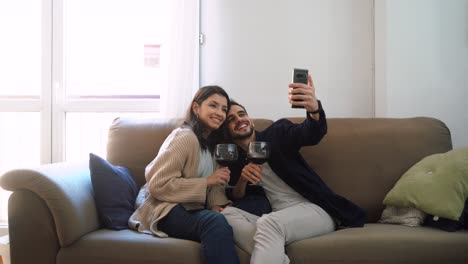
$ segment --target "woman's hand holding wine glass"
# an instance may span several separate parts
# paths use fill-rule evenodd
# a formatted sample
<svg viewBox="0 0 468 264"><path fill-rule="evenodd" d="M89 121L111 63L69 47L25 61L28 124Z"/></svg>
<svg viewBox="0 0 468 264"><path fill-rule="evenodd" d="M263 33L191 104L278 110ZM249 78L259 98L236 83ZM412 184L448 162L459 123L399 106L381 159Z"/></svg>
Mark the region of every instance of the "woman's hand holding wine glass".
<svg viewBox="0 0 468 264"><path fill-rule="evenodd" d="M225 185L229 182L230 178L230 172L229 168L225 167L223 167L216 169L211 175L207 177L207 184L208 186L221 185Z"/></svg>
<svg viewBox="0 0 468 264"><path fill-rule="evenodd" d="M215 170L214 173L207 178L207 183L209 186L216 185L224 185L228 183L230 178L230 171L227 167L231 162L236 161L238 157L238 152L236 144L218 144L215 149L214 157L217 162L221 167Z"/></svg>

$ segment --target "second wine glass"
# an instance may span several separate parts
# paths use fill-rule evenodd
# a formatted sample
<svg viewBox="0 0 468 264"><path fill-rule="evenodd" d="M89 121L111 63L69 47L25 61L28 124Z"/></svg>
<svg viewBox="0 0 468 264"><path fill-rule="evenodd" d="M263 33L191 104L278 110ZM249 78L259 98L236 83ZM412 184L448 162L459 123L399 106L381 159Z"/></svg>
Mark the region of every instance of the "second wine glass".
<svg viewBox="0 0 468 264"><path fill-rule="evenodd" d="M268 160L270 153L270 149L269 144L268 142L258 141L253 141L249 143L249 144L247 156L249 160L253 163L260 165L264 163Z"/></svg>

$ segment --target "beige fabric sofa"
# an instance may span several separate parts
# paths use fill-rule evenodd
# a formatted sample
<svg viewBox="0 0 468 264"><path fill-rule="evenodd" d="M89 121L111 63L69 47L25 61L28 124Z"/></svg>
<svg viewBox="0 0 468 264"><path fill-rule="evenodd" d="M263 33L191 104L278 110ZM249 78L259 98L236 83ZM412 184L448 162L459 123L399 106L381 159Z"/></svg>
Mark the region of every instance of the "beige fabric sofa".
<svg viewBox="0 0 468 264"><path fill-rule="evenodd" d="M382 200L403 173L422 158L430 154L446 152L452 148L450 131L439 119L421 118L389 119L330 118L328 134L318 146L303 148L302 152L309 163L334 191L350 199L368 211L368 223L365 227L340 230L324 236L297 242L287 246L287 251L292 263L468 263L468 234L467 230L451 233L427 227L410 227L377 223L383 209ZM76 164L61 163L41 166L37 168L8 171L1 179L1 187L13 191L9 203L9 226L11 245L12 264L87 263L91 264L196 263L200 263L199 243L171 238L159 238L129 230L116 231L101 229L95 207L88 162ZM143 169L153 159L166 136L180 124L180 120L153 119L149 120L127 119L116 119L109 132L107 159L114 164L129 167L140 186L144 183ZM255 119L257 129L261 129L270 124L271 120ZM246 253L238 250L243 263L248 263L249 257ZM293 121L299 121L303 118L294 118Z"/></svg>

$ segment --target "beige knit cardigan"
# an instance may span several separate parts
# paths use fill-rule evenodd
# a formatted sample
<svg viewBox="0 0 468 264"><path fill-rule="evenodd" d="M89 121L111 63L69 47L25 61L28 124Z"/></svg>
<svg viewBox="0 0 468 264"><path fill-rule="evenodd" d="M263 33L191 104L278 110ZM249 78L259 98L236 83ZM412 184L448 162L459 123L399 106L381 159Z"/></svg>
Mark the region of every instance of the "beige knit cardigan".
<svg viewBox="0 0 468 264"><path fill-rule="evenodd" d="M133 213L129 220L129 226L134 229L140 232L152 234L161 237L167 237L167 234L157 229L157 222L167 215L173 207L180 203L182 204L204 206L206 200L209 209L214 205L225 205L231 202L226 197L224 190L224 186L207 187L207 178L198 178L197 174L200 157L200 147L198 139L191 129L187 128L177 128L166 138L154 160L145 168L145 176L149 193L142 205Z"/></svg>

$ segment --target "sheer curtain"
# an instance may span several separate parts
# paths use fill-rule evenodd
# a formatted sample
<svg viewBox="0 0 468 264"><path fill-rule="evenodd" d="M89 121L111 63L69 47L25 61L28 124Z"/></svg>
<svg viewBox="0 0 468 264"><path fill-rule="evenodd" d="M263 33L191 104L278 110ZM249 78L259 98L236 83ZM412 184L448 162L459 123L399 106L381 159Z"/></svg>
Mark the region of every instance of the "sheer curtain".
<svg viewBox="0 0 468 264"><path fill-rule="evenodd" d="M171 118L178 117L183 117L190 102L199 85L199 1L172 0L172 13L170 21L171 29L168 44L168 51L167 86L161 92L161 112L162 116Z"/></svg>

